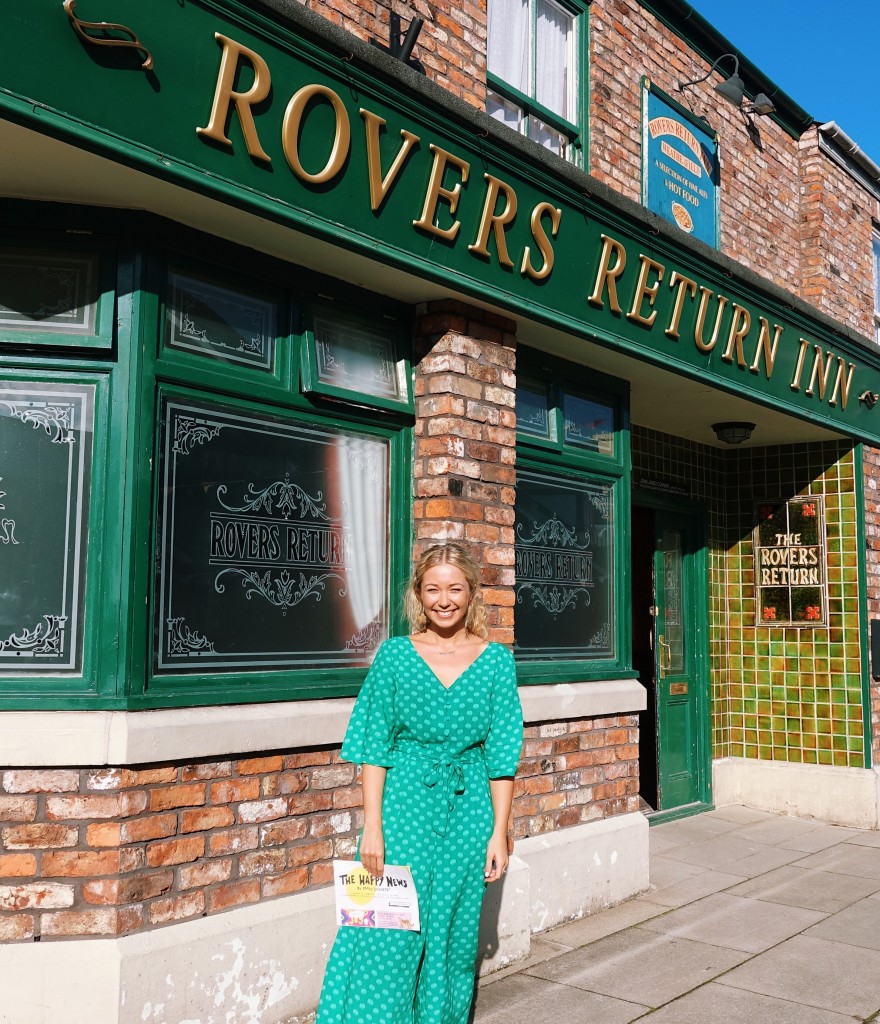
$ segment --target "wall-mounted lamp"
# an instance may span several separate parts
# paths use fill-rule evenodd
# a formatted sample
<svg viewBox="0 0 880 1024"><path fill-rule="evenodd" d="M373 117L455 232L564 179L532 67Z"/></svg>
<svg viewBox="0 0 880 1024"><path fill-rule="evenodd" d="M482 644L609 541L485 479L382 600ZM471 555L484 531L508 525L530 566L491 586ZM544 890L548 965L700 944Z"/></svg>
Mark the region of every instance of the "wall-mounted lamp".
<svg viewBox="0 0 880 1024"><path fill-rule="evenodd" d="M761 115L767 115L773 113L776 109L771 99L764 92L759 92L751 103L744 105L745 95L745 85L739 74L739 61L736 55L731 52L720 56L714 61L706 75L695 80L678 84L678 90L683 91L689 87L706 81L720 62L728 58L734 60L734 69L730 77L715 87L715 91L741 110L744 115L756 114Z"/></svg>
<svg viewBox="0 0 880 1024"><path fill-rule="evenodd" d="M738 421L731 421L713 424L712 429L715 433L718 440L729 445L737 445L749 439L756 425L754 423Z"/></svg>

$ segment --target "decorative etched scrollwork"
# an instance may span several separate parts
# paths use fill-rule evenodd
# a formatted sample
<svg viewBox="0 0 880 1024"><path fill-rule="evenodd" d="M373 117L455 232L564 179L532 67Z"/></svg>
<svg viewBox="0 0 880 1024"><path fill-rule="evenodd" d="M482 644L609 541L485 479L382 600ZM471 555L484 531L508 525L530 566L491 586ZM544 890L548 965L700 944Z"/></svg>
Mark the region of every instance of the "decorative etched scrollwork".
<svg viewBox="0 0 880 1024"><path fill-rule="evenodd" d="M522 530L522 524L517 524L517 534L519 542L523 544L542 544L556 547L575 548L579 550L586 550L590 544L590 538L589 533L584 533L585 541L582 545L577 542L578 532L567 526L554 516L539 526L537 522L533 523L534 533L528 537L524 536Z"/></svg>
<svg viewBox="0 0 880 1024"><path fill-rule="evenodd" d="M611 514L610 495L610 491L590 491L589 496L590 500L593 505L600 513L603 519L609 521Z"/></svg>
<svg viewBox="0 0 880 1024"><path fill-rule="evenodd" d="M105 22L90 22L79 19L75 13L75 0L64 0L63 7L77 35L86 43L90 45L126 48L133 48L146 56L141 64L141 70L150 71L154 68L153 58L150 52L139 40L135 32L122 24ZM113 32L125 33L130 39L120 39L109 34ZM90 30L103 33L104 38L89 34Z"/></svg>
<svg viewBox="0 0 880 1024"><path fill-rule="evenodd" d="M16 544L20 543L14 538L15 521L9 518L2 518L0 521L0 543L7 544ZM0 499L6 496L6 491L0 491ZM0 502L0 511L5 510L5 505ZM0 481L2 481L3 477L0 477Z"/></svg>
<svg viewBox="0 0 880 1024"><path fill-rule="evenodd" d="M74 404L64 403L53 404L30 402L20 402L6 399L0 403L10 409L12 416L32 425L36 429L43 428L53 443L75 444L73 425Z"/></svg>
<svg viewBox="0 0 880 1024"><path fill-rule="evenodd" d="M168 655L186 655L206 653L216 653L214 645L203 635L189 628L184 622L184 618L182 616L168 619Z"/></svg>
<svg viewBox="0 0 880 1024"><path fill-rule="evenodd" d="M197 443L201 445L218 435L224 425L179 415L174 422L175 433L172 451L179 454L188 455L192 450L193 445Z"/></svg>
<svg viewBox="0 0 880 1024"><path fill-rule="evenodd" d="M608 647L610 638L611 626L610 622L605 622L602 626L590 639L590 645L604 648Z"/></svg>
<svg viewBox="0 0 880 1024"><path fill-rule="evenodd" d="M567 609L576 607L579 597L584 596L586 606L590 604L590 592L583 588L523 583L517 588L517 603L522 603L525 592L530 592L534 607L544 607L555 617Z"/></svg>
<svg viewBox="0 0 880 1024"><path fill-rule="evenodd" d="M316 601L320 601L328 579L337 579L343 582L338 594L343 597L346 593L344 577L335 573L325 573L309 576L299 572L298 582L293 578L288 570L282 570L277 576L268 571L261 573L236 567L230 567L223 570L215 577L214 585L216 593L224 593L226 588L220 580L226 573L235 573L242 577L241 582L246 591L246 597L250 600L255 593L274 605L285 610L297 605L308 597L314 597Z"/></svg>
<svg viewBox="0 0 880 1024"><path fill-rule="evenodd" d="M365 652L377 649L380 637L381 624L379 618L375 618L366 626L361 630L352 636L345 644L345 650L353 652Z"/></svg>
<svg viewBox="0 0 880 1024"><path fill-rule="evenodd" d="M43 615L46 624L40 623L30 630L26 628L19 633L10 635L6 641L0 641L0 652L11 651L18 653L26 653L53 656L60 656L62 652L64 636L64 625L67 620L67 616L59 615Z"/></svg>
<svg viewBox="0 0 880 1024"><path fill-rule="evenodd" d="M375 484L380 482L379 468L383 464L379 453L374 450L368 451L354 447L346 447L345 451L348 459L355 468L367 474L369 482Z"/></svg>
<svg viewBox="0 0 880 1024"><path fill-rule="evenodd" d="M290 481L289 474L285 474L284 481L279 480L260 490L256 490L252 481L248 486L243 505L237 506L228 505L221 498L228 491L226 485L219 485L216 492L218 501L228 512L258 512L263 508L268 515L272 515L273 499L276 508L287 520L295 513L330 522L330 517L326 511L326 503L323 499L323 492L319 492L315 495L310 495L296 483Z"/></svg>

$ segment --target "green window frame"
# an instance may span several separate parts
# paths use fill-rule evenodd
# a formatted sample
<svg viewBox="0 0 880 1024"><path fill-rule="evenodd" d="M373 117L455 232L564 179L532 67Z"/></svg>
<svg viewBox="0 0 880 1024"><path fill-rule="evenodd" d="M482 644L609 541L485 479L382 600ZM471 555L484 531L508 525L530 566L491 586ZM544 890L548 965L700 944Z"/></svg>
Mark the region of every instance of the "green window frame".
<svg viewBox="0 0 880 1024"><path fill-rule="evenodd" d="M587 43L588 29L587 15L589 0L520 0L527 9L526 40L512 39L508 33L517 29L515 18L501 17L494 23L504 25L505 39L497 44L501 52L528 55L527 66L519 84L514 83L509 69L501 68L493 57L492 7L497 4L499 10L517 0L489 0L489 38L487 50L487 109L492 116L580 167L584 164L588 109ZM552 8L571 18L571 33L561 87L565 97L563 113L538 98L544 87L540 80L539 19L542 5ZM559 149L551 143L558 139Z"/></svg>
<svg viewBox="0 0 880 1024"><path fill-rule="evenodd" d="M627 612L630 502L630 458L628 388L627 383L561 360L525 350L518 357L517 419L516 620L514 652L522 682L537 683L622 678L631 674L631 629Z"/></svg>
<svg viewBox="0 0 880 1024"><path fill-rule="evenodd" d="M4 381L85 395L94 426L88 437L91 462L80 530L78 646L63 672L43 657L40 665L25 649L29 644L50 657L49 619L39 617L34 600L7 614L20 656L0 659L0 709L146 709L341 696L356 693L378 642L404 628L400 596L411 551L411 471L413 418L405 403L375 406L348 389L332 395L314 390L302 370L309 333L306 311L321 303L346 310L374 332L388 330L411 397L410 366L405 347L411 308L322 275L146 214L85 208L37 207L33 204L9 204L10 233L0 233L0 248L11 234L39 236L39 251L66 250L71 236L89 250L100 237L108 284L100 299L112 313L112 348L73 350L56 342L36 350L0 336L0 376ZM297 609L341 606L345 567L315 573L313 563L342 558L356 537L376 537L374 557L353 556L355 583L344 597L359 607L340 616L338 657L325 657L327 644L313 643L315 655L263 664L240 648L222 664L198 654L203 635L218 651L235 633L235 615L208 637L194 624L174 623L176 641L194 656L158 666L157 641L169 631L157 566L170 499L162 445L170 401L242 427L226 448L206 438L203 422L179 441L190 448L191 474L182 483L176 513L202 516L209 533L179 549L178 573L200 560L222 524L255 562L267 562L256 538L277 534L286 540L279 564L236 568L238 555L225 540L207 553L211 578L192 577L216 599L224 586L256 623L275 614L274 631L314 639L315 617L297 630L292 618ZM1 459L0 558L26 536L22 487ZM168 317L184 277L201 303L181 345L171 336ZM19 417L19 403L5 411L0 426L31 445L41 440L57 455L45 425ZM254 358L237 346L244 326L257 325L265 344L254 346ZM308 454L311 479L297 491L297 475ZM366 532L358 518L372 501L372 532ZM62 490L61 469L53 472L53 492ZM286 460L272 479L272 458ZM258 433L267 423L279 437Z"/></svg>

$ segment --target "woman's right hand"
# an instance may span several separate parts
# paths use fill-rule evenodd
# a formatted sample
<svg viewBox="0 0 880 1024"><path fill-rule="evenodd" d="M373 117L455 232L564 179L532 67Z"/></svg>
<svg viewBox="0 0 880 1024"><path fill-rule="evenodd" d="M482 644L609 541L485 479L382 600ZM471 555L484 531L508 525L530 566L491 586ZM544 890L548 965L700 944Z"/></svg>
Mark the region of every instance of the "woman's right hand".
<svg viewBox="0 0 880 1024"><path fill-rule="evenodd" d="M360 848L361 863L370 874L377 878L383 874L385 863L384 835L381 826L375 825L365 825L361 839Z"/></svg>

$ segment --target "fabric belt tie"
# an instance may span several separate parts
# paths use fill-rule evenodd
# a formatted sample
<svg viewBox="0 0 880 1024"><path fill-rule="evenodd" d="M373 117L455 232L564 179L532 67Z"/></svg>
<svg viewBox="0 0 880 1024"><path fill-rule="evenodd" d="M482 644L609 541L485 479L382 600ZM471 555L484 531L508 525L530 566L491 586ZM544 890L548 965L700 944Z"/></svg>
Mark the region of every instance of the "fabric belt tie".
<svg viewBox="0 0 880 1024"><path fill-rule="evenodd" d="M447 835L450 815L454 809L457 797L465 792L465 777L462 765L483 762L483 751L478 748L471 748L457 755L445 755L436 759L429 753L420 751L413 759L430 764L422 778L424 785L437 793L438 804L432 825L432 831L441 838ZM413 753L400 751L404 754L404 760L410 759Z"/></svg>

